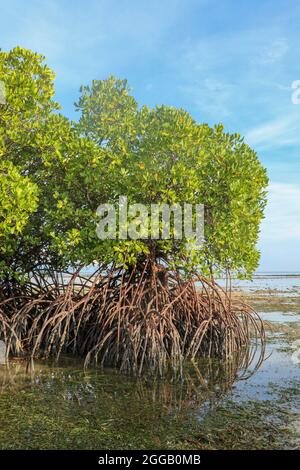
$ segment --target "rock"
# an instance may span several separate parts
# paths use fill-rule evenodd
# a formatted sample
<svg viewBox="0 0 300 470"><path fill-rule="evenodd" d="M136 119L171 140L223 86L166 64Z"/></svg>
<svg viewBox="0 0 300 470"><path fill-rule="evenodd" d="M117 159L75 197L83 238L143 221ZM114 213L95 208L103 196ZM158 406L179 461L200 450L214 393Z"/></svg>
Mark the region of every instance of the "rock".
<svg viewBox="0 0 300 470"><path fill-rule="evenodd" d="M6 347L5 343L1 340L0 341L0 364L5 364L6 362L6 356L5 358L6 352Z"/></svg>

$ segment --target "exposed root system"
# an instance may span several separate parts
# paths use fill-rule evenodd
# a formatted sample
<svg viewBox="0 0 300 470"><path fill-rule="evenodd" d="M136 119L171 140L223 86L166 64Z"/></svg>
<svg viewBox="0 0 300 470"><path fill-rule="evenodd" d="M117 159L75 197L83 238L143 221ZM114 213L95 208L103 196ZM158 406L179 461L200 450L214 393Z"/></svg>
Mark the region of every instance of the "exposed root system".
<svg viewBox="0 0 300 470"><path fill-rule="evenodd" d="M90 362L117 367L122 371L140 376L145 370L162 375L169 367L180 373L184 359L193 359L197 357L210 357L229 358L249 344L252 337L264 344L264 331L262 322L254 310L241 301L233 301L230 294L214 283L199 276L187 282L179 274L149 260L141 266L130 269L102 267L86 278L81 271L67 275L45 272L32 276L31 282L14 291L13 296L7 288L2 287L0 301L0 337L7 344L7 355L26 355L30 357L59 357L62 352L84 357L86 367Z"/></svg>

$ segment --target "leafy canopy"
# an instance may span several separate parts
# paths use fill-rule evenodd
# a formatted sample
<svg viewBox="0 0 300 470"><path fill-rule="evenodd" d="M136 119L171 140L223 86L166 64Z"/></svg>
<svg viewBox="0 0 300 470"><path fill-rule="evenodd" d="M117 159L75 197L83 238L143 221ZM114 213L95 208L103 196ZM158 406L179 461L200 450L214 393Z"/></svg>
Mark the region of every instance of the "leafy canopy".
<svg viewBox="0 0 300 470"><path fill-rule="evenodd" d="M187 269L200 269L206 273L212 270L235 270L241 274L250 275L257 266L259 258L256 244L266 199L267 176L255 153L238 134L225 133L222 124L211 128L205 124L198 124L185 110L164 106L149 109L145 106L139 108L131 94L126 81L110 77L106 80L93 82L91 87L84 87L76 109L82 113L76 127L82 138L88 138L91 146L88 154L78 154L76 161L70 160L68 184L65 207L66 220L70 221L76 207L78 218L73 227L75 239L72 254L74 262L92 263L95 259L130 264L147 255ZM149 207L151 203L184 204L185 202L205 205L205 242L201 249L186 251L186 240L111 240L99 241L95 235L93 211L103 202L117 203L119 195L126 195L129 203L141 203ZM91 212L86 212L87 202ZM74 182L76 193L71 189Z"/></svg>
<svg viewBox="0 0 300 470"><path fill-rule="evenodd" d="M69 139L70 125L67 119L57 113L59 106L53 99L54 93L54 73L44 62L44 57L31 51L17 47L9 52L0 51L0 79L5 85L5 103L0 105L0 156L1 194L0 209L1 217L0 228L2 272L6 275L28 272L35 266L45 264L51 260L53 264L58 263L57 256L51 245L52 241L46 230L47 206L52 205L53 195L52 183L55 179L55 174L60 171L58 153L61 142Z"/></svg>
<svg viewBox="0 0 300 470"><path fill-rule="evenodd" d="M266 198L267 176L255 153L238 134L225 133L222 125L211 127L196 122L185 110L164 106L154 108L140 107L131 94L126 81L110 77L106 80L93 81L91 87L83 87L76 108L80 114L76 124L58 113L59 106L54 100L54 74L44 62L44 57L22 48L16 48L8 53L0 52L0 80L4 80L6 91L6 105L0 105L0 215L1 262L2 270L28 272L38 266L49 264L55 269L91 263L112 262L130 265L148 256L187 270L199 269L206 275L211 270L233 270L243 275L250 275L257 267L259 256L256 246ZM150 208L151 203L184 204L205 204L205 242L200 249L186 250L186 240L147 240L99 240L96 234L97 208L102 203L117 203L120 195L126 195L129 203L141 203Z"/></svg>

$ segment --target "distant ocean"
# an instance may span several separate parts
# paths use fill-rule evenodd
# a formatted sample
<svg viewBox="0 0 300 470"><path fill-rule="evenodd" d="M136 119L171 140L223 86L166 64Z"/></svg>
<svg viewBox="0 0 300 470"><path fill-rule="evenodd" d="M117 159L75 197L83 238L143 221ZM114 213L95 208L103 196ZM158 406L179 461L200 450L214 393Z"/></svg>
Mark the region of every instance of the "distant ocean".
<svg viewBox="0 0 300 470"><path fill-rule="evenodd" d="M291 272L287 271L283 272L269 272L257 271L254 275L252 280L246 280L232 279L232 287L237 290L254 291L263 289L264 290L277 290L287 292L293 291L295 294L299 295L300 283L300 272ZM220 285L225 286L225 280L223 279L216 280Z"/></svg>

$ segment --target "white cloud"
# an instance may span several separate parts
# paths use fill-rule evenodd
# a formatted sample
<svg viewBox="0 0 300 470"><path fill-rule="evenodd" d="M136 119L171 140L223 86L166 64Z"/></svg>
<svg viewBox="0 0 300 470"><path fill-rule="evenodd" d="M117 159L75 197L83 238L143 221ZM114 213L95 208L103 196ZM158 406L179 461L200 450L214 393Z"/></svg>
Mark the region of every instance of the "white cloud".
<svg viewBox="0 0 300 470"><path fill-rule="evenodd" d="M19 45L41 53L45 55L49 64L57 73L58 80L66 86L80 85L83 81L105 76L109 73L115 73L116 68L124 68L130 63L134 63L157 51L163 52L164 40L183 10L180 0L167 0L163 3L159 0L154 0L145 7L144 3L134 0L129 5L127 1L97 0L92 0L88 2L48 0L41 2L34 0L26 3L19 0L12 0L1 6L1 14L7 21L0 26L1 47L7 50Z"/></svg>
<svg viewBox="0 0 300 470"><path fill-rule="evenodd" d="M288 42L286 38L277 38L264 47L261 52L254 61L263 65L271 65L278 61L282 59L288 51L289 47Z"/></svg>
<svg viewBox="0 0 300 470"><path fill-rule="evenodd" d="M204 110L214 115L218 115L220 119L230 114L230 108L229 104L232 100L236 91L235 86L224 81L212 77L199 80L184 86L180 86L179 89L190 96L199 110Z"/></svg>
<svg viewBox="0 0 300 470"><path fill-rule="evenodd" d="M291 105L288 85L285 81L285 71L292 54L286 32L283 27L273 24L269 24L264 27L231 30L226 32L222 31L201 37L196 40L187 39L177 58L177 69L182 82L180 90L186 93L195 106L196 110L202 113L206 112L216 121L225 116L233 120L236 127L235 116L244 115L248 122L250 117L253 122L261 115L272 117L282 111L282 99L285 100L286 108ZM222 85L216 89L204 84L215 82ZM237 120L243 127L243 121Z"/></svg>
<svg viewBox="0 0 300 470"><path fill-rule="evenodd" d="M251 130L246 134L245 139L249 145L255 146L261 149L267 149L273 147L281 147L287 145L300 145L300 108L299 112L295 112L289 115L264 123L257 127Z"/></svg>
<svg viewBox="0 0 300 470"><path fill-rule="evenodd" d="M263 244L271 242L287 242L296 241L300 244L300 186L296 185L280 183L271 183L268 190L268 202L265 213L265 218L262 223L260 240Z"/></svg>

